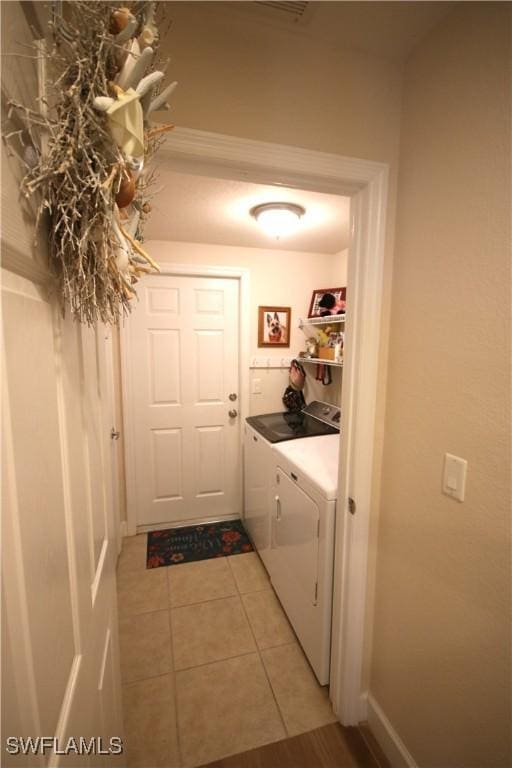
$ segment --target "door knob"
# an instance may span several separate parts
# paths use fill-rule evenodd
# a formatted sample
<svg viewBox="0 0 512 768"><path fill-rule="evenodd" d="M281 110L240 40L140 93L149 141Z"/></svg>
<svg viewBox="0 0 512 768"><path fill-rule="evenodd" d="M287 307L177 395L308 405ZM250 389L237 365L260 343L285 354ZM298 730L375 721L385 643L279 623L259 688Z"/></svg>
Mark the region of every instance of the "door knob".
<svg viewBox="0 0 512 768"><path fill-rule="evenodd" d="M229 417L231 418L235 418L238 414L237 410L235 409L230 409L229 412Z"/></svg>
<svg viewBox="0 0 512 768"><path fill-rule="evenodd" d="M232 401L236 401L237 397L237 395L236 393L233 393L229 394L229 400Z"/></svg>

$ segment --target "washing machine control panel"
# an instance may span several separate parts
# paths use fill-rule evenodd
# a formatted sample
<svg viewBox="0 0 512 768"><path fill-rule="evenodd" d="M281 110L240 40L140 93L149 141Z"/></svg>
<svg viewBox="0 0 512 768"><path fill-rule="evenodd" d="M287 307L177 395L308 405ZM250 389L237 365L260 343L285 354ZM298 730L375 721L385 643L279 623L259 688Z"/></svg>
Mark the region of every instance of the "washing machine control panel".
<svg viewBox="0 0 512 768"><path fill-rule="evenodd" d="M303 412L329 425L338 429L340 428L341 412L339 408L331 404L320 401L311 401L303 410Z"/></svg>

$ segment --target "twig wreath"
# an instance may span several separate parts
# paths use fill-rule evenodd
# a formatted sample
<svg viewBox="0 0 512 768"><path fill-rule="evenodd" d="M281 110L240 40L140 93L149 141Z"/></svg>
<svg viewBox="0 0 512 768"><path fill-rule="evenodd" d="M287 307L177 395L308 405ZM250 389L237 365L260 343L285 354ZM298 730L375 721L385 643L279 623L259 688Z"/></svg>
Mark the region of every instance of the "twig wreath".
<svg viewBox="0 0 512 768"><path fill-rule="evenodd" d="M23 128L3 136L11 144L17 138L25 148L22 154L27 171L21 183L22 193L28 198L38 194L37 229L46 211L49 217L49 255L52 272L56 274L62 309L69 307L76 319L91 326L98 322L115 323L131 309L131 300L136 296L135 285L141 275L159 269L142 246L142 230L150 207L150 189L154 182L154 172L148 169L148 162L159 146L165 133L174 127L168 124L152 128L149 120L154 111L168 108L167 100L178 83L161 88L165 72L153 69L160 36L155 21L155 2L130 3L128 8L94 0L77 0L68 4L54 3L52 20L53 50L46 54L56 72L48 86L48 96L40 102L39 112L13 101L9 101L10 115L14 110L23 122Z"/></svg>

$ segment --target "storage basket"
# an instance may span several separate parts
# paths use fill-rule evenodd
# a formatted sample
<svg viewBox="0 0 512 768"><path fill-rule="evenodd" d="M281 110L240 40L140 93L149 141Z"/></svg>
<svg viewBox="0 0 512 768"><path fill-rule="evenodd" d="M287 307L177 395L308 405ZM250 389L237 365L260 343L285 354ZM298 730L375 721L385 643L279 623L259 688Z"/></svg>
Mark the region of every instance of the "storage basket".
<svg viewBox="0 0 512 768"><path fill-rule="evenodd" d="M332 347L319 347L318 354L318 358L321 359L333 361L335 360L335 349Z"/></svg>

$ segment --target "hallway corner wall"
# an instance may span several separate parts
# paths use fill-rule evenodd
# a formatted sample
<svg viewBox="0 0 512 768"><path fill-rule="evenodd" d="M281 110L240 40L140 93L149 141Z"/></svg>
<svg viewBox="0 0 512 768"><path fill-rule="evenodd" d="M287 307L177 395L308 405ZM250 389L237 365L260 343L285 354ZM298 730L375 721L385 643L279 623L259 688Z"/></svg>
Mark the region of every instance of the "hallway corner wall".
<svg viewBox="0 0 512 768"><path fill-rule="evenodd" d="M381 498L377 553L376 590L370 692L417 764L424 768L486 766L503 768L510 763L510 460L510 160L510 4L497 3L462 3L417 47L406 67L395 248ZM440 493L445 451L468 460L466 499L462 504Z"/></svg>

